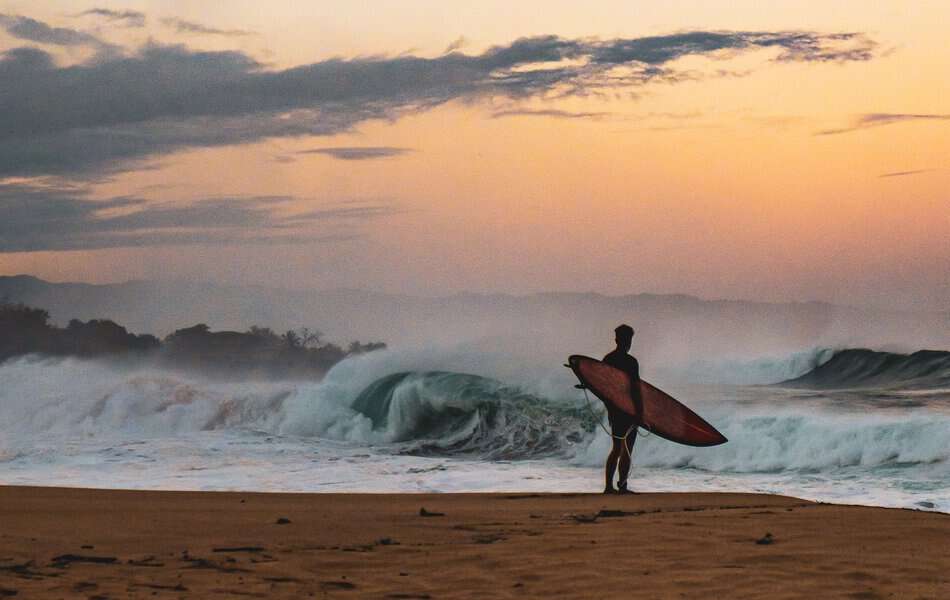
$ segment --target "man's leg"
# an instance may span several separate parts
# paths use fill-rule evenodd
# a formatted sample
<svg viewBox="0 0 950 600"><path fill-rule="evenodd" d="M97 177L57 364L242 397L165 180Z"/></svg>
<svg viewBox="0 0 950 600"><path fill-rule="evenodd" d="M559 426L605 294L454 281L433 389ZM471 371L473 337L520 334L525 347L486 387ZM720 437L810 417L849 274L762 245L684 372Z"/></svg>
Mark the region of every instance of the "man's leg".
<svg viewBox="0 0 950 600"><path fill-rule="evenodd" d="M616 490L613 487L613 477L617 467L618 459L620 459L623 453L621 440L612 437L612 448L607 458L605 469L605 486L604 493L612 493Z"/></svg>
<svg viewBox="0 0 950 600"><path fill-rule="evenodd" d="M632 454L633 448L637 435L637 429L634 425L621 444L622 451L619 458L619 473L618 490L622 493L627 492L627 482L632 460ZM620 442L619 439L614 441Z"/></svg>

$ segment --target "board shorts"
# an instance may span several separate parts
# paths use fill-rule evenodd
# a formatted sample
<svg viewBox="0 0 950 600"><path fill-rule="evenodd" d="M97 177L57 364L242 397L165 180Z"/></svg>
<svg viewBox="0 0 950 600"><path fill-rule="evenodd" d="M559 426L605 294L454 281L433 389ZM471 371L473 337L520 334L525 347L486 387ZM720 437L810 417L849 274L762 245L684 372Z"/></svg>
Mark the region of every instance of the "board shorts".
<svg viewBox="0 0 950 600"><path fill-rule="evenodd" d="M626 413L614 410L608 410L608 418L611 428L612 435L616 437L624 437L630 430L630 435L627 441L632 442L636 437L637 427L638 423L637 419Z"/></svg>

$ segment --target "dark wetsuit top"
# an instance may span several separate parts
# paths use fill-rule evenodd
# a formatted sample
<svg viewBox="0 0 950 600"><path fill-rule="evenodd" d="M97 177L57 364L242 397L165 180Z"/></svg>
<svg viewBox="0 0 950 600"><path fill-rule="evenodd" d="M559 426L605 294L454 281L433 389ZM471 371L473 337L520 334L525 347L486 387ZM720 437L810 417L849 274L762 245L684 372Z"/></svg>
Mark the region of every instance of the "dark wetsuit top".
<svg viewBox="0 0 950 600"><path fill-rule="evenodd" d="M638 414L642 415L642 401L639 388L639 363L633 356L615 349L604 357L603 362L627 373L631 380L631 395ZM615 409L611 405L606 405L613 436L625 436L632 426L634 429L631 437L635 437L635 425L639 422L636 418L628 414Z"/></svg>

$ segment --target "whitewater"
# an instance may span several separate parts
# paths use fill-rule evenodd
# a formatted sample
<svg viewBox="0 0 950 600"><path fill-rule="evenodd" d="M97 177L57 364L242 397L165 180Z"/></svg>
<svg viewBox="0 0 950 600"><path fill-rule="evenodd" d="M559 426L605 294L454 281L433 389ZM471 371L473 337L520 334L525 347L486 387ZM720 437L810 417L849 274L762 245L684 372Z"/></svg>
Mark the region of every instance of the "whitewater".
<svg viewBox="0 0 950 600"><path fill-rule="evenodd" d="M332 492L593 492L602 489L602 466L610 441L602 429L603 409L575 389L573 375L554 361L517 361L509 354L445 349L438 351L386 351L350 358L335 366L323 381L224 382L145 367L116 366L102 362L26 357L0 364L0 484L142 489ZM876 373L875 386L817 388L763 385L805 374L815 366L835 360L833 351L821 350L774 360L726 365L716 378L705 364L704 383L657 382L729 437L728 444L712 448L688 448L644 433L636 443L631 486L638 491L736 491L778 493L821 501L950 511L950 388L918 384L902 387L882 381L877 364L864 365ZM933 375L927 365L921 377ZM946 382L945 371L935 381Z"/></svg>

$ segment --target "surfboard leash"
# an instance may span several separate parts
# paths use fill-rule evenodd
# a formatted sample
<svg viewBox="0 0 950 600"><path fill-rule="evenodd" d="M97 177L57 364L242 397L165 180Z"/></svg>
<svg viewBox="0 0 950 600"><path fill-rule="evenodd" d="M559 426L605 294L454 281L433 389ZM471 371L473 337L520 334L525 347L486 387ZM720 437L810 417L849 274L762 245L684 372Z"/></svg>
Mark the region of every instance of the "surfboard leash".
<svg viewBox="0 0 950 600"><path fill-rule="evenodd" d="M630 434L632 432L637 429L638 425L631 425L623 436L617 436L607 429L600 417L596 415L594 411L588 395L586 386L576 386L583 391L586 402L586 406L592 417L605 432L609 436L614 439L622 440L624 449L628 452L626 441ZM645 428L639 427L644 431L640 434L644 437L648 437L652 434Z"/></svg>

